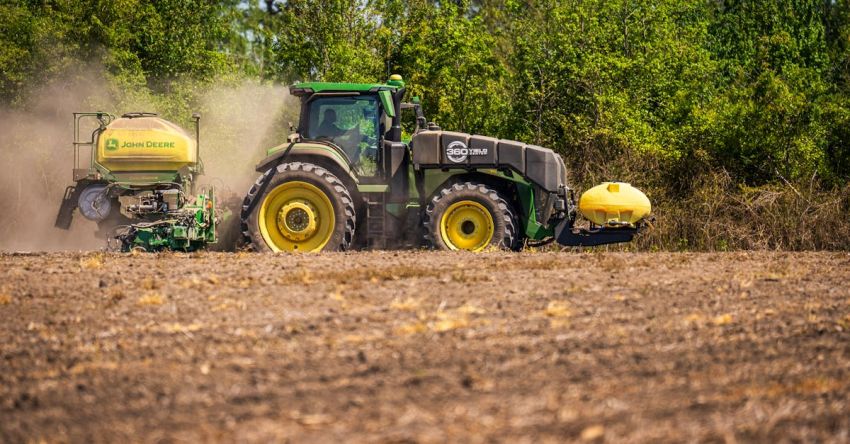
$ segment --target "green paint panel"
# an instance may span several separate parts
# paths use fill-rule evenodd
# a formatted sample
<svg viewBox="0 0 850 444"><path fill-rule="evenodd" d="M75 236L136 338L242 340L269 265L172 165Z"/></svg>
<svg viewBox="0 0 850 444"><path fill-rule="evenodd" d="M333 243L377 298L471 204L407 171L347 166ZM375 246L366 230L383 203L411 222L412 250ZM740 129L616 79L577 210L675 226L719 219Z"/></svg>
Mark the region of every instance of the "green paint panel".
<svg viewBox="0 0 850 444"><path fill-rule="evenodd" d="M380 99L384 108L385 113L390 117L395 117L395 107L393 103L390 91L386 90L380 90L379 95Z"/></svg>
<svg viewBox="0 0 850 444"><path fill-rule="evenodd" d="M397 203L390 203L385 206L387 212L397 217L401 216L403 212L407 210L407 207L401 204Z"/></svg>
<svg viewBox="0 0 850 444"><path fill-rule="evenodd" d="M385 193L388 189L388 185L380 184L374 184L364 185L362 184L357 186L359 192L364 193Z"/></svg>
<svg viewBox="0 0 850 444"><path fill-rule="evenodd" d="M110 182L116 182L122 184L131 186L135 185L139 186L157 183L168 183L178 181L179 176L172 172L167 172L159 173L155 172L133 173L115 173L101 172L104 179Z"/></svg>
<svg viewBox="0 0 850 444"><path fill-rule="evenodd" d="M517 187L521 208L520 217L523 221L525 234L529 239L536 240L541 240L553 236L554 232L552 227L547 227L536 221L536 208L534 200L533 188L528 184L517 182Z"/></svg>
<svg viewBox="0 0 850 444"><path fill-rule="evenodd" d="M426 196L432 195L440 185L441 185L452 176L466 172L462 170L450 171L444 171L436 169L425 170L425 190Z"/></svg>

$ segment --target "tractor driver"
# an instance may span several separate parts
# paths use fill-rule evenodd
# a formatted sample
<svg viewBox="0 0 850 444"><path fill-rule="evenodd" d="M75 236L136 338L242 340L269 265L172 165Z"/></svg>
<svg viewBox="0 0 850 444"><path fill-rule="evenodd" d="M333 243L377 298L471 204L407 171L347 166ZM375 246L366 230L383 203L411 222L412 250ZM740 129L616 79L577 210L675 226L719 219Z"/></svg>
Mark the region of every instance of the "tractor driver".
<svg viewBox="0 0 850 444"><path fill-rule="evenodd" d="M322 122L319 126L317 133L320 137L326 137L332 139L345 133L346 132L336 125L337 117L335 110L331 108L325 110Z"/></svg>
<svg viewBox="0 0 850 444"><path fill-rule="evenodd" d="M317 130L317 134L319 138L327 138L345 151L352 163L357 164L360 160L360 155L359 144L362 137L360 133L360 123L358 120L353 127L347 130L337 126L337 115L335 109L326 109L323 114L323 119Z"/></svg>
<svg viewBox="0 0 850 444"><path fill-rule="evenodd" d="M348 100L344 102L337 98L334 102L336 108L326 107L320 111L321 120L315 132L311 132L314 139L326 139L343 150L352 164L373 172L367 174L374 174L377 151L378 140L381 129L378 120L378 112L377 103L373 100ZM338 111L342 112L345 117L340 125ZM364 160L368 160L369 166L360 165ZM351 128L347 127L350 122ZM365 127L366 133L362 132Z"/></svg>

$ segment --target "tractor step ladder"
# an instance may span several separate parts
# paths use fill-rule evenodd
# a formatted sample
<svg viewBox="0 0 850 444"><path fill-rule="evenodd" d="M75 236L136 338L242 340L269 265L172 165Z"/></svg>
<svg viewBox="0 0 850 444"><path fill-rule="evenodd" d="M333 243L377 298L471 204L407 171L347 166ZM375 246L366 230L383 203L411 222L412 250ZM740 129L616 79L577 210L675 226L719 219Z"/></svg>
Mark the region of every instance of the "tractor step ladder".
<svg viewBox="0 0 850 444"><path fill-rule="evenodd" d="M367 233L367 241L369 249L386 249L385 216L385 197L384 193L370 193L367 198L367 213L366 217Z"/></svg>

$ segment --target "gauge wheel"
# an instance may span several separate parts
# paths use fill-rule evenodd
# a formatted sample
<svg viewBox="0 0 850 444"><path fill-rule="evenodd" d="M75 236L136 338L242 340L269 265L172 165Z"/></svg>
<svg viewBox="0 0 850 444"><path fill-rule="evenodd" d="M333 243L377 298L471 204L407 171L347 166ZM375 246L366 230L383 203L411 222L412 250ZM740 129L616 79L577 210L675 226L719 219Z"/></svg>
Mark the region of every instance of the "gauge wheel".
<svg viewBox="0 0 850 444"><path fill-rule="evenodd" d="M426 241L433 248L444 250L456 250L481 251L487 248L516 249L519 244L519 236L517 230L517 220L512 207L497 191L483 184L471 182L463 182L450 185L438 191L431 200L425 211L424 222Z"/></svg>
<svg viewBox="0 0 850 444"><path fill-rule="evenodd" d="M327 170L311 163L293 162L283 164L264 173L254 184L243 202L242 229L245 237L257 251L276 252L297 252L342 251L349 249L354 234L356 219L353 199L344 184L333 174ZM261 185L267 180L268 184L265 188Z"/></svg>

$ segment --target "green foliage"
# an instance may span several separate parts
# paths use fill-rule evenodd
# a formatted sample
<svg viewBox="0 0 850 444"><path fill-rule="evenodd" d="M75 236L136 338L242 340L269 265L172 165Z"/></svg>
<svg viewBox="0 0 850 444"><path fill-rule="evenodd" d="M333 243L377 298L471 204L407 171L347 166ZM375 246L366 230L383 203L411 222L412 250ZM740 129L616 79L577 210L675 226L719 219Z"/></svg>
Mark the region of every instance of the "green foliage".
<svg viewBox="0 0 850 444"><path fill-rule="evenodd" d="M548 2L523 4L508 1L507 13L503 20L509 35L507 60L513 65L514 83L510 101L513 105L511 132L517 137L556 147L575 162L599 160L595 152L605 155L625 150L656 155L675 161L692 148L688 141L694 113L709 94L716 67L707 50L698 44L706 33L706 23L688 6L675 1L646 3L625 1L597 2Z"/></svg>
<svg viewBox="0 0 850 444"><path fill-rule="evenodd" d="M710 28L712 37L706 44L719 60L723 88L710 106L715 109L719 125L711 129L716 138L712 148L715 159L726 169L733 171L748 183L766 183L780 175L789 179L811 175L822 166L826 135L830 129L817 116L822 113L820 100L830 89L828 77L829 56L822 14L823 2L815 0L751 2L732 1L717 5Z"/></svg>
<svg viewBox="0 0 850 444"><path fill-rule="evenodd" d="M373 82L381 75L380 57L369 42L378 26L377 14L370 7L359 2L339 0L290 0L280 3L270 20L275 22L270 64L272 76L285 82L297 80L343 81L356 82Z"/></svg>
<svg viewBox="0 0 850 444"><path fill-rule="evenodd" d="M165 0L154 2L139 0L102 0L87 2L56 0L48 2L26 2L22 4L4 5L0 11L0 64L2 68L0 97L7 103L25 100L30 89L60 78L73 70L99 69L111 82L115 94L132 97L151 93L165 95L180 93L182 83L209 80L233 70L234 65L229 56L219 48L229 33L222 5L202 0Z"/></svg>
<svg viewBox="0 0 850 444"><path fill-rule="evenodd" d="M383 50L387 70L384 75L391 73L403 74L412 95L420 96L430 117L446 127L454 130L502 133L508 106L506 92L508 81L507 68L498 58L495 49L495 37L491 34L480 16L469 16L467 4L444 3L440 7L423 0L412 1L386 0L377 3L377 7L384 12L382 26L378 31L378 44Z"/></svg>
<svg viewBox="0 0 850 444"><path fill-rule="evenodd" d="M37 6L32 2L19 3L5 0L0 8L0 99L7 103L18 101L26 91L67 70L77 63L81 47L86 39L81 38L73 22L76 17L82 15L81 7L72 1L59 1Z"/></svg>

